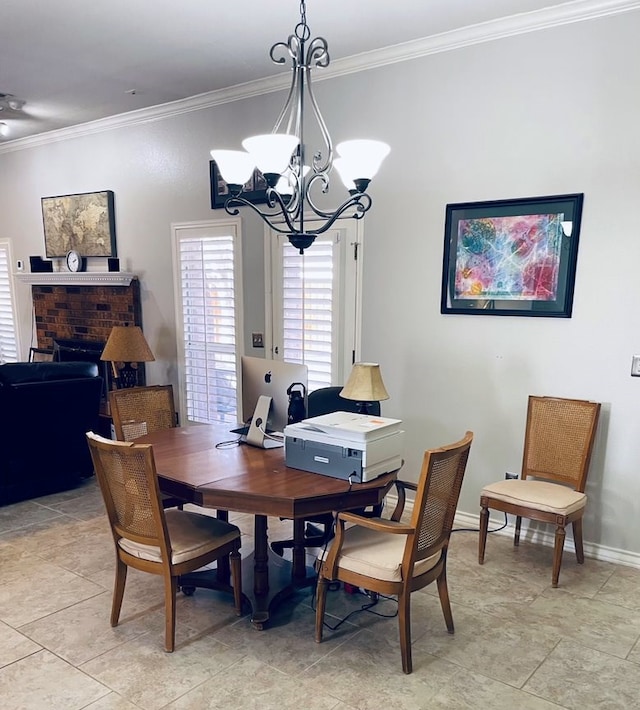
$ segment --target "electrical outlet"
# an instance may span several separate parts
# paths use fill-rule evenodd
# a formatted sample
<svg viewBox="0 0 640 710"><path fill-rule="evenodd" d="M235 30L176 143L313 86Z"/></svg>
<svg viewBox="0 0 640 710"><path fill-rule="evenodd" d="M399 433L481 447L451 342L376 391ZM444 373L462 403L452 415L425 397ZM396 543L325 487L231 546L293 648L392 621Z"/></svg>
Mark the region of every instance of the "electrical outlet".
<svg viewBox="0 0 640 710"><path fill-rule="evenodd" d="M640 377L640 355L634 355L632 357L631 376Z"/></svg>
<svg viewBox="0 0 640 710"><path fill-rule="evenodd" d="M505 480L515 480L519 477L517 473L507 472L505 472Z"/></svg>

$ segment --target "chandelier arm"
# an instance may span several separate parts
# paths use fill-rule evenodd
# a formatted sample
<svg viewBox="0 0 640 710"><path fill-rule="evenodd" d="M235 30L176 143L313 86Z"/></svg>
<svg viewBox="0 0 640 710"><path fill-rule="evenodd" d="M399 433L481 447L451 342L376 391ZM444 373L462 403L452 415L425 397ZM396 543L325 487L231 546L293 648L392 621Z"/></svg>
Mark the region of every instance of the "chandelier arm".
<svg viewBox="0 0 640 710"><path fill-rule="evenodd" d="M354 214L346 216L354 219L362 219L371 206L372 201L369 195L365 193L352 196L343 202L334 212L330 213L319 211L319 212L312 208L316 214L327 221L322 226L313 230L306 230L310 234L319 235L326 231L348 210L353 207L355 210Z"/></svg>
<svg viewBox="0 0 640 710"><path fill-rule="evenodd" d="M284 64L287 59L283 56L277 56L278 50L284 49L291 59L293 68L291 81L288 94L283 107L274 125L272 132L276 133L286 116L289 115L289 123L288 132L291 128L291 118L293 113L292 108L293 103L298 81L298 75L295 70L300 43L295 35L290 35L288 39L288 43L280 42L274 44L270 50L270 57L273 62L277 64Z"/></svg>
<svg viewBox="0 0 640 710"><path fill-rule="evenodd" d="M333 144L327 127L316 100L313 89L311 68L312 62L317 67L325 68L329 66L330 61L327 42L323 37L316 37L311 42L307 51L305 70L305 74L307 91L313 112L321 132L322 137L327 150L326 160L321 164L321 156L319 152L314 155L313 160L313 170L318 173L323 173L327 171L332 163L333 159Z"/></svg>
<svg viewBox="0 0 640 710"><path fill-rule="evenodd" d="M257 206L245 198L240 195L229 197L226 201L224 206L227 213L232 216L239 216L239 206L245 206L249 207L263 219L272 230L282 234L298 233L299 231L293 222L285 204L280 195L270 187L267 191L269 201L269 207L275 208L277 202L280 212L269 213L262 210ZM276 220L284 220L286 227L278 226Z"/></svg>

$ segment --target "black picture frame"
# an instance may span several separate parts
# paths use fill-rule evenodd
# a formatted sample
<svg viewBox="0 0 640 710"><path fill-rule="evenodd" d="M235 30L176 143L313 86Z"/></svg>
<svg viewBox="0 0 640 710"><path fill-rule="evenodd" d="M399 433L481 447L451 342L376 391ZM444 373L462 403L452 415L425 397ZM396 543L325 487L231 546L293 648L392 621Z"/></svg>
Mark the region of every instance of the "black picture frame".
<svg viewBox="0 0 640 710"><path fill-rule="evenodd" d="M221 176L215 160L209 161L210 175L211 209L217 209L224 208L226 200L229 198L229 191L228 186ZM262 204L267 203L266 182L261 172L256 169L250 179L243 187L242 197L253 204Z"/></svg>
<svg viewBox="0 0 640 710"><path fill-rule="evenodd" d="M46 258L64 257L70 250L76 251L83 257L117 257L115 223L114 192L110 190L95 192L64 195L41 198Z"/></svg>
<svg viewBox="0 0 640 710"><path fill-rule="evenodd" d="M441 298L441 314L533 316L571 318L584 193L562 195L451 204L446 206Z"/></svg>

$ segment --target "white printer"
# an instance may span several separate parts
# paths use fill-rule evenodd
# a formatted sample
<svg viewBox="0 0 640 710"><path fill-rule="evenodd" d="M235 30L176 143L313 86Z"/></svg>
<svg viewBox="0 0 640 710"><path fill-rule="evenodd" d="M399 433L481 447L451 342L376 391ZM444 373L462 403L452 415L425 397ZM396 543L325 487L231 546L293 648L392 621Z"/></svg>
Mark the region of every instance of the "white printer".
<svg viewBox="0 0 640 710"><path fill-rule="evenodd" d="M401 429L401 420L346 412L335 412L285 426L284 430L285 442L285 461L287 466L310 472L322 474L357 483L369 481L384 473L398 469L402 464L404 433Z"/></svg>

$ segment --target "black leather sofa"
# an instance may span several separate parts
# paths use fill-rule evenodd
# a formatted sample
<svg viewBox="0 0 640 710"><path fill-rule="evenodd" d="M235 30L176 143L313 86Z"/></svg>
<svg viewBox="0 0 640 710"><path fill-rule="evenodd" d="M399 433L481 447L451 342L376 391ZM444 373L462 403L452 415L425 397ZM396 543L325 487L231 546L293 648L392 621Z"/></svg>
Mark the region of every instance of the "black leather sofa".
<svg viewBox="0 0 640 710"><path fill-rule="evenodd" d="M92 475L93 470L85 433L98 427L102 381L96 364L87 362L39 362L35 363L8 363L0 366L0 505L43 495L73 487L82 478Z"/></svg>

